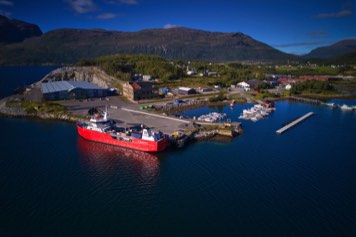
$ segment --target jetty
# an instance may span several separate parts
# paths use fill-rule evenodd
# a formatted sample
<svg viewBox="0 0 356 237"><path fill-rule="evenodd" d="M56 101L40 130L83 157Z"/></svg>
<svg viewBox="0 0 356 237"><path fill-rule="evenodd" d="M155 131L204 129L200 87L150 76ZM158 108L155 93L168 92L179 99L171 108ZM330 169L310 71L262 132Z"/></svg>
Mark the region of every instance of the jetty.
<svg viewBox="0 0 356 237"><path fill-rule="evenodd" d="M314 115L314 112L310 112L297 119L286 125L280 129L276 131L277 134L281 134L292 127L303 121L313 115Z"/></svg>
<svg viewBox="0 0 356 237"><path fill-rule="evenodd" d="M306 97L293 96L289 96L288 99L291 100L299 102L302 102L314 104L323 104L323 102L319 100L315 99L305 98Z"/></svg>

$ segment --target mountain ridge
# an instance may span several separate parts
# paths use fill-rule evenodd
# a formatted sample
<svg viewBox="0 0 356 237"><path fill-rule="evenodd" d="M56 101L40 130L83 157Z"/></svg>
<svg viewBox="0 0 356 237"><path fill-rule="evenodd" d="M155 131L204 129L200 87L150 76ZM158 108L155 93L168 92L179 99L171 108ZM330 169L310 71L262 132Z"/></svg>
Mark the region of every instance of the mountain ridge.
<svg viewBox="0 0 356 237"><path fill-rule="evenodd" d="M42 35L42 31L41 30L37 25L14 19L10 19L4 16L0 15L0 43L6 44L20 42L28 38L40 36Z"/></svg>
<svg viewBox="0 0 356 237"><path fill-rule="evenodd" d="M340 52L350 53L345 46L342 51L339 47L336 51L332 46L319 48L302 57L296 55L285 53L251 37L241 32L214 32L184 27L177 27L165 29L161 28L145 29L133 32L115 31L103 29L86 29L68 28L56 29L43 33L40 30L38 26L17 20L11 20L5 17L0 16L0 24L6 21L18 22L24 26L33 26L39 29L40 33L2 44L0 43L0 65L25 65L58 64L72 64L84 59L92 59L100 56L123 53L128 54L149 54L158 55L167 59L182 60L199 60L217 62L279 62L284 63L288 60L304 60L321 54L324 58L340 56ZM1 35L6 35L4 30L0 27Z"/></svg>
<svg viewBox="0 0 356 237"><path fill-rule="evenodd" d="M277 50L266 44L255 40L251 37L239 32L232 33L212 32L183 28L174 28L170 29L148 29L135 32L110 31L79 29L62 29L54 30L44 33L41 37L25 40L24 42L10 45L0 48L0 54L7 56L0 59L0 64L19 64L23 63L28 64L32 62L39 63L75 63L81 59L92 58L109 54L126 53L132 53L155 54L170 59L192 60L225 61L281 61L295 58L296 56L287 54ZM23 55L17 59L13 56L19 51L23 51Z"/></svg>
<svg viewBox="0 0 356 237"><path fill-rule="evenodd" d="M331 45L317 48L313 50L309 53L303 56L305 58L319 58L324 59L338 57L346 54L355 53L356 51L356 39L346 39L337 42Z"/></svg>

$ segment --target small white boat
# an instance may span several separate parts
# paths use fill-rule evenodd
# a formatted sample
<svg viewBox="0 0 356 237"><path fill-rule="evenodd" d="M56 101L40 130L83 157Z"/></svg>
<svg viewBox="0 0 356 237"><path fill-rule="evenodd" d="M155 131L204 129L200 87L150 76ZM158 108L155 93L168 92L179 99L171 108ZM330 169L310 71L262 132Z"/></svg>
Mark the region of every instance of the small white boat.
<svg viewBox="0 0 356 237"><path fill-rule="evenodd" d="M204 115L202 115L197 118L197 120L201 121L210 122L220 122L227 118L227 115L225 113L221 113L214 112Z"/></svg>
<svg viewBox="0 0 356 237"><path fill-rule="evenodd" d="M325 103L326 106L333 108L337 108L337 105L334 103Z"/></svg>
<svg viewBox="0 0 356 237"><path fill-rule="evenodd" d="M235 101L236 100L232 100L230 103L230 107L234 107Z"/></svg>
<svg viewBox="0 0 356 237"><path fill-rule="evenodd" d="M345 104L341 106L340 109L347 111L353 110L353 107L349 106Z"/></svg>
<svg viewBox="0 0 356 237"><path fill-rule="evenodd" d="M255 122L264 117L266 117L270 114L269 113L275 110L275 108L267 107L264 105L259 104L255 104L254 106L249 109L243 109L242 113L239 117L239 119L246 119Z"/></svg>
<svg viewBox="0 0 356 237"><path fill-rule="evenodd" d="M258 121L259 120L255 117L251 117L250 120L254 122Z"/></svg>

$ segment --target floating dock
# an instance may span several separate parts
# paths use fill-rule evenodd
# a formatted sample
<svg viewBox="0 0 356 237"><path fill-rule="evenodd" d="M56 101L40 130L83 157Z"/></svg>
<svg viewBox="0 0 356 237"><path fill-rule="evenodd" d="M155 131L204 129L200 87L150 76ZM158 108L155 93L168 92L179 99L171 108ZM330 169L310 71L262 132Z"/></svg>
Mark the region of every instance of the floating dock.
<svg viewBox="0 0 356 237"><path fill-rule="evenodd" d="M287 130L301 122L306 119L315 114L313 113L315 112L310 112L301 117L293 121L280 129L276 131L277 134L281 134Z"/></svg>

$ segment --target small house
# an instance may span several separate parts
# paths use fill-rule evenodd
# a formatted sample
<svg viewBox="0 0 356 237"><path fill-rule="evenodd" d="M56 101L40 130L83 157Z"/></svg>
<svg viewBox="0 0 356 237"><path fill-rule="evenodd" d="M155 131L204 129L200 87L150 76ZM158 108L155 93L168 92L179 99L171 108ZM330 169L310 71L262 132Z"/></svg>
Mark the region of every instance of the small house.
<svg viewBox="0 0 356 237"><path fill-rule="evenodd" d="M154 90L153 83L151 82L127 82L123 84L123 95L127 97L128 99L135 100L150 99L159 97L158 96L157 91Z"/></svg>
<svg viewBox="0 0 356 237"><path fill-rule="evenodd" d="M213 91L212 88L206 87L199 87L198 90L198 92L202 93L206 92L210 92Z"/></svg>
<svg viewBox="0 0 356 237"><path fill-rule="evenodd" d="M193 70L188 70L187 73L188 76L192 76L196 74L197 73Z"/></svg>
<svg viewBox="0 0 356 237"><path fill-rule="evenodd" d="M145 81L151 81L153 79L151 75L142 75L142 80Z"/></svg>
<svg viewBox="0 0 356 237"><path fill-rule="evenodd" d="M219 77L219 74L216 72L210 71L212 72L208 72L208 76L211 77Z"/></svg>
<svg viewBox="0 0 356 237"><path fill-rule="evenodd" d="M243 82L238 83L237 86L239 88L241 88L245 91L250 91L251 90L250 86L251 85L247 83L243 81Z"/></svg>

